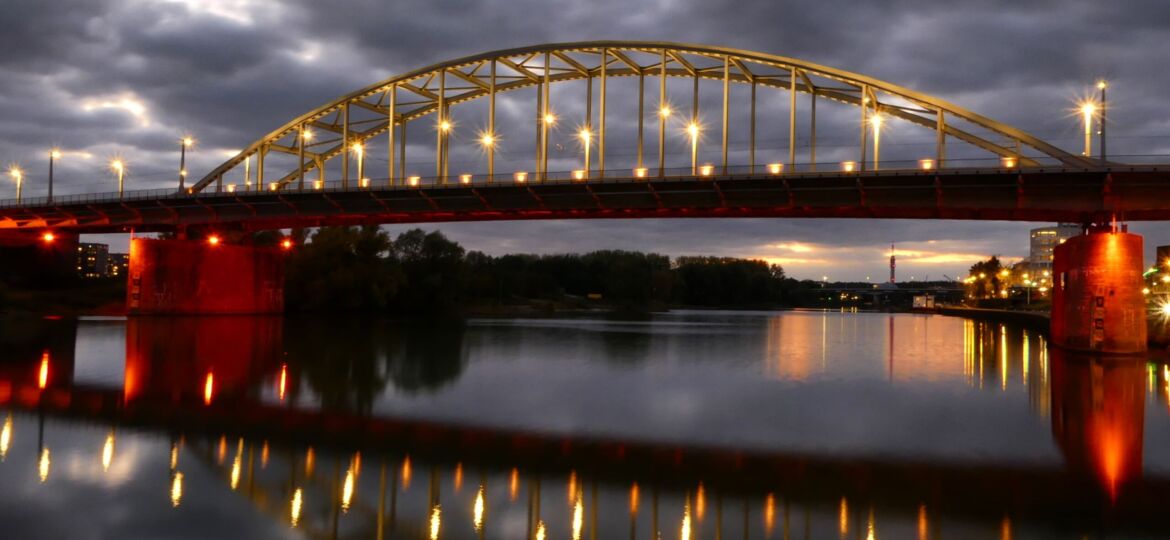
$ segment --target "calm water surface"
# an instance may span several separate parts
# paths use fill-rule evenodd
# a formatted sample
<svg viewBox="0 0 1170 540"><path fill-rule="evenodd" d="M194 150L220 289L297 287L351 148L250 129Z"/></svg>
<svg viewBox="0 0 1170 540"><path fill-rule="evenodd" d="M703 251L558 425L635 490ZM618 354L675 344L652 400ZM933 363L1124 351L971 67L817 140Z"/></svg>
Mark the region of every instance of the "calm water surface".
<svg viewBox="0 0 1170 540"><path fill-rule="evenodd" d="M0 446L0 537L9 538L921 538L1160 538L1170 536L1170 370L1161 359L1076 358L1049 347L1042 332L931 315L830 312L674 312L636 321L596 319L473 320L459 326L352 319L185 318L85 320L0 320L0 406L5 407Z"/></svg>

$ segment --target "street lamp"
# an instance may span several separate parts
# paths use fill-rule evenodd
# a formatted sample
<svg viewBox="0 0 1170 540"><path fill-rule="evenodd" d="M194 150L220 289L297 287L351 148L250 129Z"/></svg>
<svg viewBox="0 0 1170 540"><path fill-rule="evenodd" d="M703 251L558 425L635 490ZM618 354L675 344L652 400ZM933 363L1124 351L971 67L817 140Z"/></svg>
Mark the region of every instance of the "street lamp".
<svg viewBox="0 0 1170 540"><path fill-rule="evenodd" d="M487 153L488 161L488 182L491 182L494 178L494 147L496 140L494 135L490 132L486 132L481 134L479 141L481 145Z"/></svg>
<svg viewBox="0 0 1170 540"><path fill-rule="evenodd" d="M11 166L8 173L12 176L16 183L16 200L19 205L22 198L23 174L22 170L15 166Z"/></svg>
<svg viewBox="0 0 1170 540"><path fill-rule="evenodd" d="M120 159L116 159L110 162L111 169L117 174L119 199L122 199L124 191L124 181L125 163Z"/></svg>
<svg viewBox="0 0 1170 540"><path fill-rule="evenodd" d="M697 153L699 136L701 131L701 126L696 122L691 122L687 127L687 131L690 137L691 142L692 166L692 175L697 174Z"/></svg>
<svg viewBox="0 0 1170 540"><path fill-rule="evenodd" d="M584 178L587 179L590 177L590 146L592 133L588 126L580 131L579 136L582 142L584 149Z"/></svg>
<svg viewBox="0 0 1170 540"><path fill-rule="evenodd" d="M358 174L359 186L365 181L364 170L364 148L363 144L359 142L352 145L353 152L357 155Z"/></svg>
<svg viewBox="0 0 1170 540"><path fill-rule="evenodd" d="M1095 104L1091 102L1086 102L1081 105L1080 110L1083 120L1084 142L1084 148L1083 155L1086 157L1091 157L1091 144L1092 120L1097 108Z"/></svg>
<svg viewBox="0 0 1170 540"><path fill-rule="evenodd" d="M1102 79L1097 82L1097 87L1100 93L1099 99L1100 107L1100 131L1099 135L1100 157L1103 163L1107 157L1106 146L1106 112L1107 108L1106 91L1108 85L1106 81Z"/></svg>
<svg viewBox="0 0 1170 540"><path fill-rule="evenodd" d="M882 115L879 113L875 113L870 119L870 123L872 128L873 138L873 168L875 171L879 169L880 139L881 128L884 120Z"/></svg>
<svg viewBox="0 0 1170 540"><path fill-rule="evenodd" d="M180 157L179 180L179 187L181 192L184 189L185 179L187 175L187 171L185 166L186 152L188 148L192 147L195 142L193 138L189 136L184 136L180 141L181 156Z"/></svg>
<svg viewBox="0 0 1170 540"><path fill-rule="evenodd" d="M48 188L47 202L51 204L53 199L54 171L54 162L61 157L61 150L54 148L49 151L49 165Z"/></svg>

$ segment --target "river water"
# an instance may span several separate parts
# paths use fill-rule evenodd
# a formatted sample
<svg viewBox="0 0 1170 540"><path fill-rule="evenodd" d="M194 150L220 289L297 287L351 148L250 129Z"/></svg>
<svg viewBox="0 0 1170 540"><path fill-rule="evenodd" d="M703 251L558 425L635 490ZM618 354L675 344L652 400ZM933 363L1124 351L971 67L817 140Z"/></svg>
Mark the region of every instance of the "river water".
<svg viewBox="0 0 1170 540"><path fill-rule="evenodd" d="M1161 358L1083 358L1054 349L1038 331L944 316L836 311L740 312L675 312L634 320L587 317L548 319L475 319L462 324L410 323L351 318L288 320L260 317L49 320L0 319L0 404L6 411L0 441L0 529L4 538L834 538L1158 538L1170 535L1170 369Z"/></svg>

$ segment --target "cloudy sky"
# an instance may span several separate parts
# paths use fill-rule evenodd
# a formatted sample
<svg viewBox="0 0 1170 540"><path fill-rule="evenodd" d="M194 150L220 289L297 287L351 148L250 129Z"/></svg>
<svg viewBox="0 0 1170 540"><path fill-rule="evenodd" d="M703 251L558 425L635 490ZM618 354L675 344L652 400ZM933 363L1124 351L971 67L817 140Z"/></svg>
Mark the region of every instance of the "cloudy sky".
<svg viewBox="0 0 1170 540"><path fill-rule="evenodd" d="M463 55L547 42L604 39L666 40L728 46L794 57L876 77L931 94L1018 127L1076 153L1079 149L1077 121L1068 110L1102 76L1111 81L1109 129L1111 156L1170 154L1170 71L1170 6L1159 0L1096 1L1066 0L940 2L935 0L838 1L618 0L333 1L189 0L5 0L0 41L0 159L28 169L30 194L37 195L49 146L65 150L58 174L58 193L111 191L114 181L105 164L114 155L130 162L129 189L174 186L178 137L192 133L199 141L188 166L197 178L237 150L290 119L339 96L404 71ZM996 253L1009 258L1027 255L1027 223L745 219L741 220L651 220L445 224L438 227L467 247L490 252L557 252L609 248L648 250L674 255L705 254L760 257L781 263L795 277L844 279L882 278L890 242L898 243L900 278L956 276L977 259ZM1149 247L1170 242L1170 226L1136 224ZM893 132L891 143L911 150L929 134ZM0 184L0 198L13 197L14 185ZM125 237L102 237L119 248Z"/></svg>

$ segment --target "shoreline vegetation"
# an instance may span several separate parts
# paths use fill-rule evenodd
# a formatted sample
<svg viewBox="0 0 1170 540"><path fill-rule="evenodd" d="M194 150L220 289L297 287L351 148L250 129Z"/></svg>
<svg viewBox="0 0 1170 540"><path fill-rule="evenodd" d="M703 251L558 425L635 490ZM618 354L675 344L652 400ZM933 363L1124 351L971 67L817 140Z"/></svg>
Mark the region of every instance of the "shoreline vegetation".
<svg viewBox="0 0 1170 540"><path fill-rule="evenodd" d="M661 254L605 249L581 254L510 254L498 256L467 250L438 231L408 230L393 237L378 226L320 228L312 236L299 229L292 232L302 242L289 254L285 268L285 305L287 314L359 313L383 315L394 318L440 318L540 316L598 313L635 316L672 309L748 309L827 308L860 306L858 296L844 302L821 282L787 277L782 267L759 260L706 256L669 257ZM125 279L78 279L46 289L14 289L0 284L0 312L64 315L124 315ZM274 231L253 233L252 243L275 246L283 237ZM834 284L867 289L869 283Z"/></svg>

